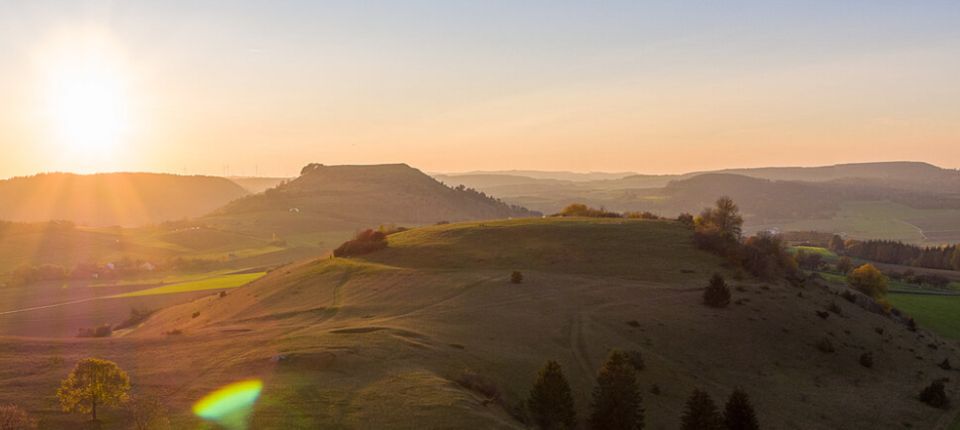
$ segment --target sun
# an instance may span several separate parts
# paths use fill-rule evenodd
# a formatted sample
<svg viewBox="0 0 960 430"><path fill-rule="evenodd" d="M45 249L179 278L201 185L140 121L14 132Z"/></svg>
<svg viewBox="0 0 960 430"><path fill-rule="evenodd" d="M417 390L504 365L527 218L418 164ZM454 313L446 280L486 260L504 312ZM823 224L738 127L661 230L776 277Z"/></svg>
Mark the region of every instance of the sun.
<svg viewBox="0 0 960 430"><path fill-rule="evenodd" d="M116 152L130 131L131 125L128 77L125 68L114 47L97 38L93 38L59 44L46 52L43 59L41 85L45 115L45 126L60 152L84 159L103 159Z"/></svg>
<svg viewBox="0 0 960 430"><path fill-rule="evenodd" d="M53 83L49 101L52 121L61 142L75 150L94 152L105 152L116 146L126 130L128 123L124 95L116 78L105 72L80 65L74 70L64 70L64 76Z"/></svg>

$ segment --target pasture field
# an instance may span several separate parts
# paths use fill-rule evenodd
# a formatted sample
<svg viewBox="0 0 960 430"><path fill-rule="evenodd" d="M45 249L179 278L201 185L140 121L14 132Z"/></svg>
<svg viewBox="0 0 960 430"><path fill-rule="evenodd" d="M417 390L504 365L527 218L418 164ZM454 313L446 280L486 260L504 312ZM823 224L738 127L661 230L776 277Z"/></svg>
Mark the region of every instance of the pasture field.
<svg viewBox="0 0 960 430"><path fill-rule="evenodd" d="M922 287L896 280L888 279L889 293L886 297L892 305L915 318L920 326L930 330L946 338L960 340L960 295L953 295L939 291L924 290ZM846 285L846 277L840 274L825 272L817 272L827 281L837 285ZM955 290L960 286L959 282L951 282L949 290Z"/></svg>
<svg viewBox="0 0 960 430"><path fill-rule="evenodd" d="M263 276L264 272L239 273L235 271L219 271L199 274L173 274L160 279L120 280L114 283L94 283L77 281L40 283L23 286L10 286L0 287L0 335L43 337L75 337L79 328L89 328L104 324L116 324L125 320L133 309L154 310L183 303L207 295L242 285Z"/></svg>
<svg viewBox="0 0 960 430"><path fill-rule="evenodd" d="M831 218L790 222L779 226L783 231L819 231L846 234L848 238L861 239L887 239L919 244L939 244L960 240L960 209L918 209L891 202L849 202L841 205L841 209Z"/></svg>
<svg viewBox="0 0 960 430"><path fill-rule="evenodd" d="M927 294L892 293L888 295L888 300L895 306L915 318L920 326L931 330L942 336L956 340L960 340L960 296L954 296Z"/></svg>
<svg viewBox="0 0 960 430"><path fill-rule="evenodd" d="M601 275L613 275L662 280L684 278L691 273L705 273L710 265L718 264L721 260L694 249L689 243L690 230L677 226L675 221L589 218L522 218L502 221L470 222L422 227L388 236L388 249L369 256L372 261L388 261L409 267L445 269L456 269L468 266L503 269L530 269Z"/></svg>
<svg viewBox="0 0 960 430"><path fill-rule="evenodd" d="M794 246L789 248L789 252L795 253L799 251L802 251L808 254L816 254L821 255L824 261L829 262L833 262L841 258L834 252L822 247L810 246Z"/></svg>
<svg viewBox="0 0 960 430"><path fill-rule="evenodd" d="M262 277L267 272L256 272L254 273L230 274L215 276L204 279L173 284L119 294L110 297L112 298L120 298L183 293L216 290L232 289L246 284Z"/></svg>

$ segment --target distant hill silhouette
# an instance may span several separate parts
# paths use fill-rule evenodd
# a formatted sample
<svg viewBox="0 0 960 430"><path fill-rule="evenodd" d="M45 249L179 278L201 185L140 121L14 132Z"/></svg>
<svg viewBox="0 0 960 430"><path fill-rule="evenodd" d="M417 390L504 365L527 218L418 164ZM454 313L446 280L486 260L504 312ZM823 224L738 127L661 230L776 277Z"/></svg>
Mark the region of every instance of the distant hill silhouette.
<svg viewBox="0 0 960 430"><path fill-rule="evenodd" d="M278 185L282 182L293 178L271 177L228 177L229 180L237 184L252 194L259 193Z"/></svg>
<svg viewBox="0 0 960 430"><path fill-rule="evenodd" d="M960 174L957 170L945 169L924 162L875 162L873 163L859 163L814 167L780 167L737 169L727 169L711 173L727 173L774 180L821 182L838 180L861 179L880 181L889 185L907 186L912 185L960 185Z"/></svg>
<svg viewBox="0 0 960 430"><path fill-rule="evenodd" d="M224 178L205 176L187 176L147 173L112 173L85 175L62 173L48 173L25 177L18 177L0 181L0 220L31 222L54 220L67 220L81 225L100 226L120 225L125 226L135 226L204 215L230 201L248 194L242 187Z"/></svg>
<svg viewBox="0 0 960 430"><path fill-rule="evenodd" d="M324 166L319 164L310 164L303 169L299 177L258 194L234 201L210 215L203 222L224 228L239 231L286 235L294 233L339 230L347 231L384 224L426 224L438 222L537 216L541 214L516 206L512 206L479 192L464 187L452 188L405 164Z"/></svg>
<svg viewBox="0 0 960 430"><path fill-rule="evenodd" d="M744 213L747 231L776 228L783 230L813 230L844 234L857 238L886 239L935 244L956 242L960 236L960 171L918 162L879 162L816 167L781 167L738 169L670 175L633 175L616 179L577 181L546 179L505 174L448 174L437 177L447 183L475 188L497 196L507 202L548 213L555 213L571 203L581 203L614 211L649 211L671 218L682 212L696 213L722 195L729 195L739 204Z"/></svg>

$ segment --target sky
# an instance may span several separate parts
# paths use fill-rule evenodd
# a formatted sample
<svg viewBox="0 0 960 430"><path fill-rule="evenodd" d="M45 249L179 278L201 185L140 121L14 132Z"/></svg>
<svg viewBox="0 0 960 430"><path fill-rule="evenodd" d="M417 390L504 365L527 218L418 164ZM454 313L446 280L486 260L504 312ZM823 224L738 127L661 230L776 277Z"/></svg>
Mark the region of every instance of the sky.
<svg viewBox="0 0 960 430"><path fill-rule="evenodd" d="M515 169L673 173L735 167L809 165L892 160L924 161L955 169L960 163L960 1L541 1L537 0L429 1L98 1L0 0L0 178L49 171L161 171L170 173L292 176L306 163L340 164L405 163L432 172Z"/></svg>

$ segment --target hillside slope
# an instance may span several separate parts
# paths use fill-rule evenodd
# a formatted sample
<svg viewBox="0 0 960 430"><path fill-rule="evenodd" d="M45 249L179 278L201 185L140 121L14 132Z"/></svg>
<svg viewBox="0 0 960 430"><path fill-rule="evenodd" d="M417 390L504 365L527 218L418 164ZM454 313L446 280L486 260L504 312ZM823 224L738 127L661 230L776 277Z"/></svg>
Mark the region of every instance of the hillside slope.
<svg viewBox="0 0 960 430"><path fill-rule="evenodd" d="M856 308L822 286L795 287L734 280L734 304L723 310L701 305L701 291L711 273L724 271L718 259L692 248L689 231L674 222L582 219L531 219L431 226L389 236L390 248L363 258L320 259L280 269L224 298L212 297L161 311L126 339L139 345L164 344L164 366L152 369L147 345L132 354L125 349L102 349L139 372L132 377L144 383L178 387L169 398L185 409L192 398L237 378L254 376L266 381L265 393L253 416L254 428L333 427L448 428L522 428L512 417L545 359L559 360L573 387L581 421L585 418L596 369L611 348L641 351L647 366L639 375L645 390L656 384L662 393L643 395L650 429L677 429L684 401L695 386L720 399L738 385L751 394L764 428L807 429L943 428L955 412L931 409L914 398L932 379L954 375L936 365L943 360L959 361L957 347L923 331L914 334L894 320ZM502 401L492 401L458 383L466 369L496 387ZM858 365L858 357L870 351L877 365L871 370ZM835 302L841 312L823 320L815 314ZM824 354L815 345L828 338L837 351ZM522 270L524 283L510 284L510 271ZM958 395L955 377L948 389L951 396ZM169 367L191 369L174 376ZM171 330L183 330L182 336L163 336ZM181 415L184 427L192 420Z"/></svg>
<svg viewBox="0 0 960 430"><path fill-rule="evenodd" d="M203 215L235 199L248 194L243 188L227 179L207 176L187 176L146 173L112 173L85 175L62 173L50 173L26 177L18 177L0 181L0 220L23 222L36 222L54 220L64 220L91 226L136 226Z"/></svg>

